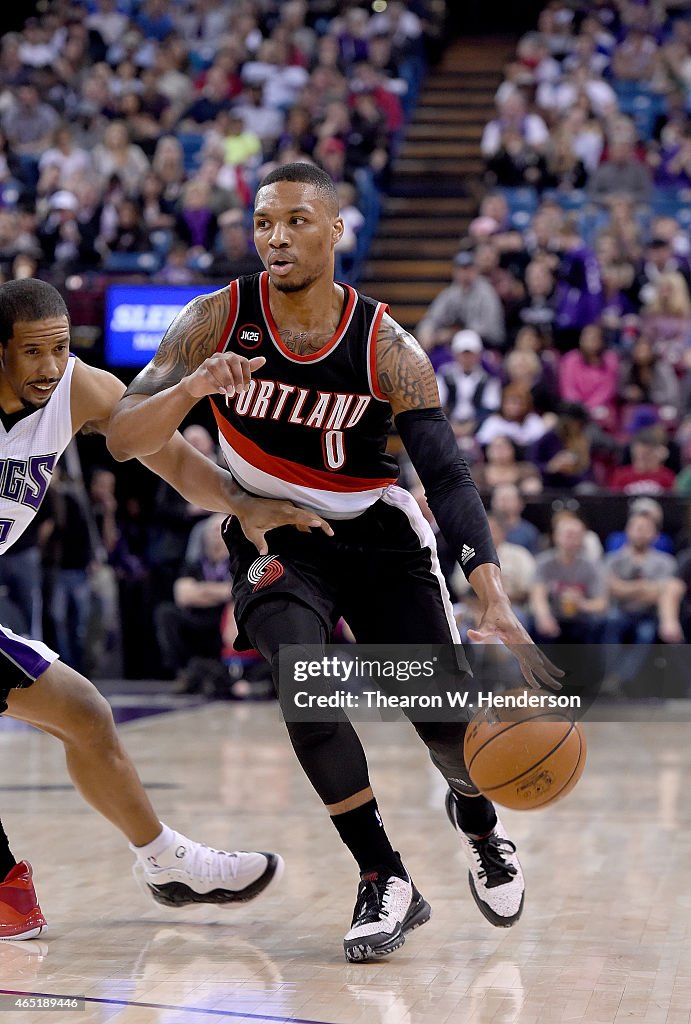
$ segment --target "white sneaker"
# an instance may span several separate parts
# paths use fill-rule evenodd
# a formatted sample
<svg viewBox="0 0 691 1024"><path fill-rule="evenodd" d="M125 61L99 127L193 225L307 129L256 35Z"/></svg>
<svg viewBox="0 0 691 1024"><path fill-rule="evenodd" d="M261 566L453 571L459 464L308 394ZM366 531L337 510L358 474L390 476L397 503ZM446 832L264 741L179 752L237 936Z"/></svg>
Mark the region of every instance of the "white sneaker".
<svg viewBox="0 0 691 1024"><path fill-rule="evenodd" d="M134 870L142 874L144 882L156 902L171 907L202 903L221 904L246 902L253 899L282 877L284 866L283 860L278 854L263 852L228 852L216 850L191 840L175 831L173 843L161 854L143 861L139 858ZM135 854L137 848L130 846Z"/></svg>
<svg viewBox="0 0 691 1024"><path fill-rule="evenodd" d="M520 917L523 909L525 889L523 876L515 845L508 837L499 818L493 831L485 838L473 840L460 829L456 815L456 805L452 791L448 790L446 801L447 815L458 833L469 867L469 885L475 902L487 920L497 927L511 927Z"/></svg>
<svg viewBox="0 0 691 1024"><path fill-rule="evenodd" d="M351 962L361 962L386 956L404 944L406 933L427 922L431 915L430 907L409 878L404 879L376 869L361 875L351 927L344 939L345 958Z"/></svg>

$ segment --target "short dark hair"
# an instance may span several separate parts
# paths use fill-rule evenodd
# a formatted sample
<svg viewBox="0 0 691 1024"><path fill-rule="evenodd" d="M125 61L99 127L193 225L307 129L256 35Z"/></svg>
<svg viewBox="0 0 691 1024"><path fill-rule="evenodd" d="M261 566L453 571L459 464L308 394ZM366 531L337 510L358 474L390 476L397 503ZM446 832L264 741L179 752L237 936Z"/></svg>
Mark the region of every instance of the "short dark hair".
<svg viewBox="0 0 691 1024"><path fill-rule="evenodd" d="M8 281L0 286L0 345L5 347L14 333L14 327L17 322L34 322L64 316L69 319L69 314L64 300L58 290L46 282L33 278Z"/></svg>
<svg viewBox="0 0 691 1024"><path fill-rule="evenodd" d="M508 443L513 452L514 458L516 462L520 461L523 456L523 450L514 440L505 434L498 434L493 440L500 439ZM483 453L485 457L485 461L487 461L487 452L492 442L491 441L482 446Z"/></svg>
<svg viewBox="0 0 691 1024"><path fill-rule="evenodd" d="M626 525L627 527L633 520L641 518L649 522L657 534L659 534L661 529L660 524L650 512L645 510L630 510L626 519Z"/></svg>
<svg viewBox="0 0 691 1024"><path fill-rule="evenodd" d="M566 520L574 521L580 524L586 532L588 529L587 524L581 515L574 510L570 509L559 509L552 515L551 522L551 527L553 532L559 522Z"/></svg>
<svg viewBox="0 0 691 1024"><path fill-rule="evenodd" d="M301 162L295 162L282 165L267 174L259 184L257 192L269 185L282 181L302 183L313 185L316 190L320 192L325 201L333 206L337 212L339 208L338 194L334 182L327 172L315 165Z"/></svg>

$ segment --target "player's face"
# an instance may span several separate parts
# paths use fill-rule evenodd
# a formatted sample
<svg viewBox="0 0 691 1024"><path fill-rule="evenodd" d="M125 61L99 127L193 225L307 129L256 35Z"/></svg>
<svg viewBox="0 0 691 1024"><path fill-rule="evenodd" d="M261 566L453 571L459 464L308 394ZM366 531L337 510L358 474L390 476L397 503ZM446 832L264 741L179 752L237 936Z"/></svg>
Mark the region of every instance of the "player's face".
<svg viewBox="0 0 691 1024"><path fill-rule="evenodd" d="M303 291L324 275L333 276L333 250L343 231L343 222L312 185L298 182L277 182L261 189L257 196L254 217L254 240L257 251L268 273L271 284L279 291L286 293Z"/></svg>
<svg viewBox="0 0 691 1024"><path fill-rule="evenodd" d="M41 408L48 402L64 373L67 365L70 336L68 319L64 316L36 321L15 323L13 334L4 350L0 348L4 378L14 395L27 407Z"/></svg>

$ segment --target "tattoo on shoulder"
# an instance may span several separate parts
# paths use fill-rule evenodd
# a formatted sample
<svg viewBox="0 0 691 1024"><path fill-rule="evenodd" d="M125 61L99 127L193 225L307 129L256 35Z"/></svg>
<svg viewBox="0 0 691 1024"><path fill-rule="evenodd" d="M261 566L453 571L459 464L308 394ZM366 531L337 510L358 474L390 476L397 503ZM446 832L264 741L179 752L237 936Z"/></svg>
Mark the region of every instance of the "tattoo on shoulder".
<svg viewBox="0 0 691 1024"><path fill-rule="evenodd" d="M440 404L435 374L429 359L415 338L389 316L385 314L380 327L377 340L377 372L380 389L390 400L394 413L419 408L434 408Z"/></svg>
<svg viewBox="0 0 691 1024"><path fill-rule="evenodd" d="M126 394L141 394L152 395L177 383L200 366L202 362L214 353L229 314L229 291L227 288L209 295L199 296L191 301L174 320L163 338L153 359L128 387Z"/></svg>

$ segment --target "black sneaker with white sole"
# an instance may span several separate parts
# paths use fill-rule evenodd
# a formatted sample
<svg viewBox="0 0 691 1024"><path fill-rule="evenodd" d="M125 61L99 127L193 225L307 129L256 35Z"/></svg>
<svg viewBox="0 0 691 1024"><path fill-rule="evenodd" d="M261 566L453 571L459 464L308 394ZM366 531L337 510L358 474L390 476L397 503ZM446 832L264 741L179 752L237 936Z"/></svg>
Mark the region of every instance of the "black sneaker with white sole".
<svg viewBox="0 0 691 1024"><path fill-rule="evenodd" d="M458 822L454 794L449 789L446 799L446 810L450 821L460 836L462 848L469 865L469 883L472 895L478 907L487 920L497 927L511 927L520 917L523 909L525 889L523 876L515 845L508 837L498 817L495 827L489 835L481 839L473 839L463 832Z"/></svg>
<svg viewBox="0 0 691 1024"><path fill-rule="evenodd" d="M350 962L359 963L387 956L403 945L407 933L427 922L431 915L431 908L408 877L404 879L389 873L388 868L371 870L361 875L351 927L344 939L345 957Z"/></svg>

